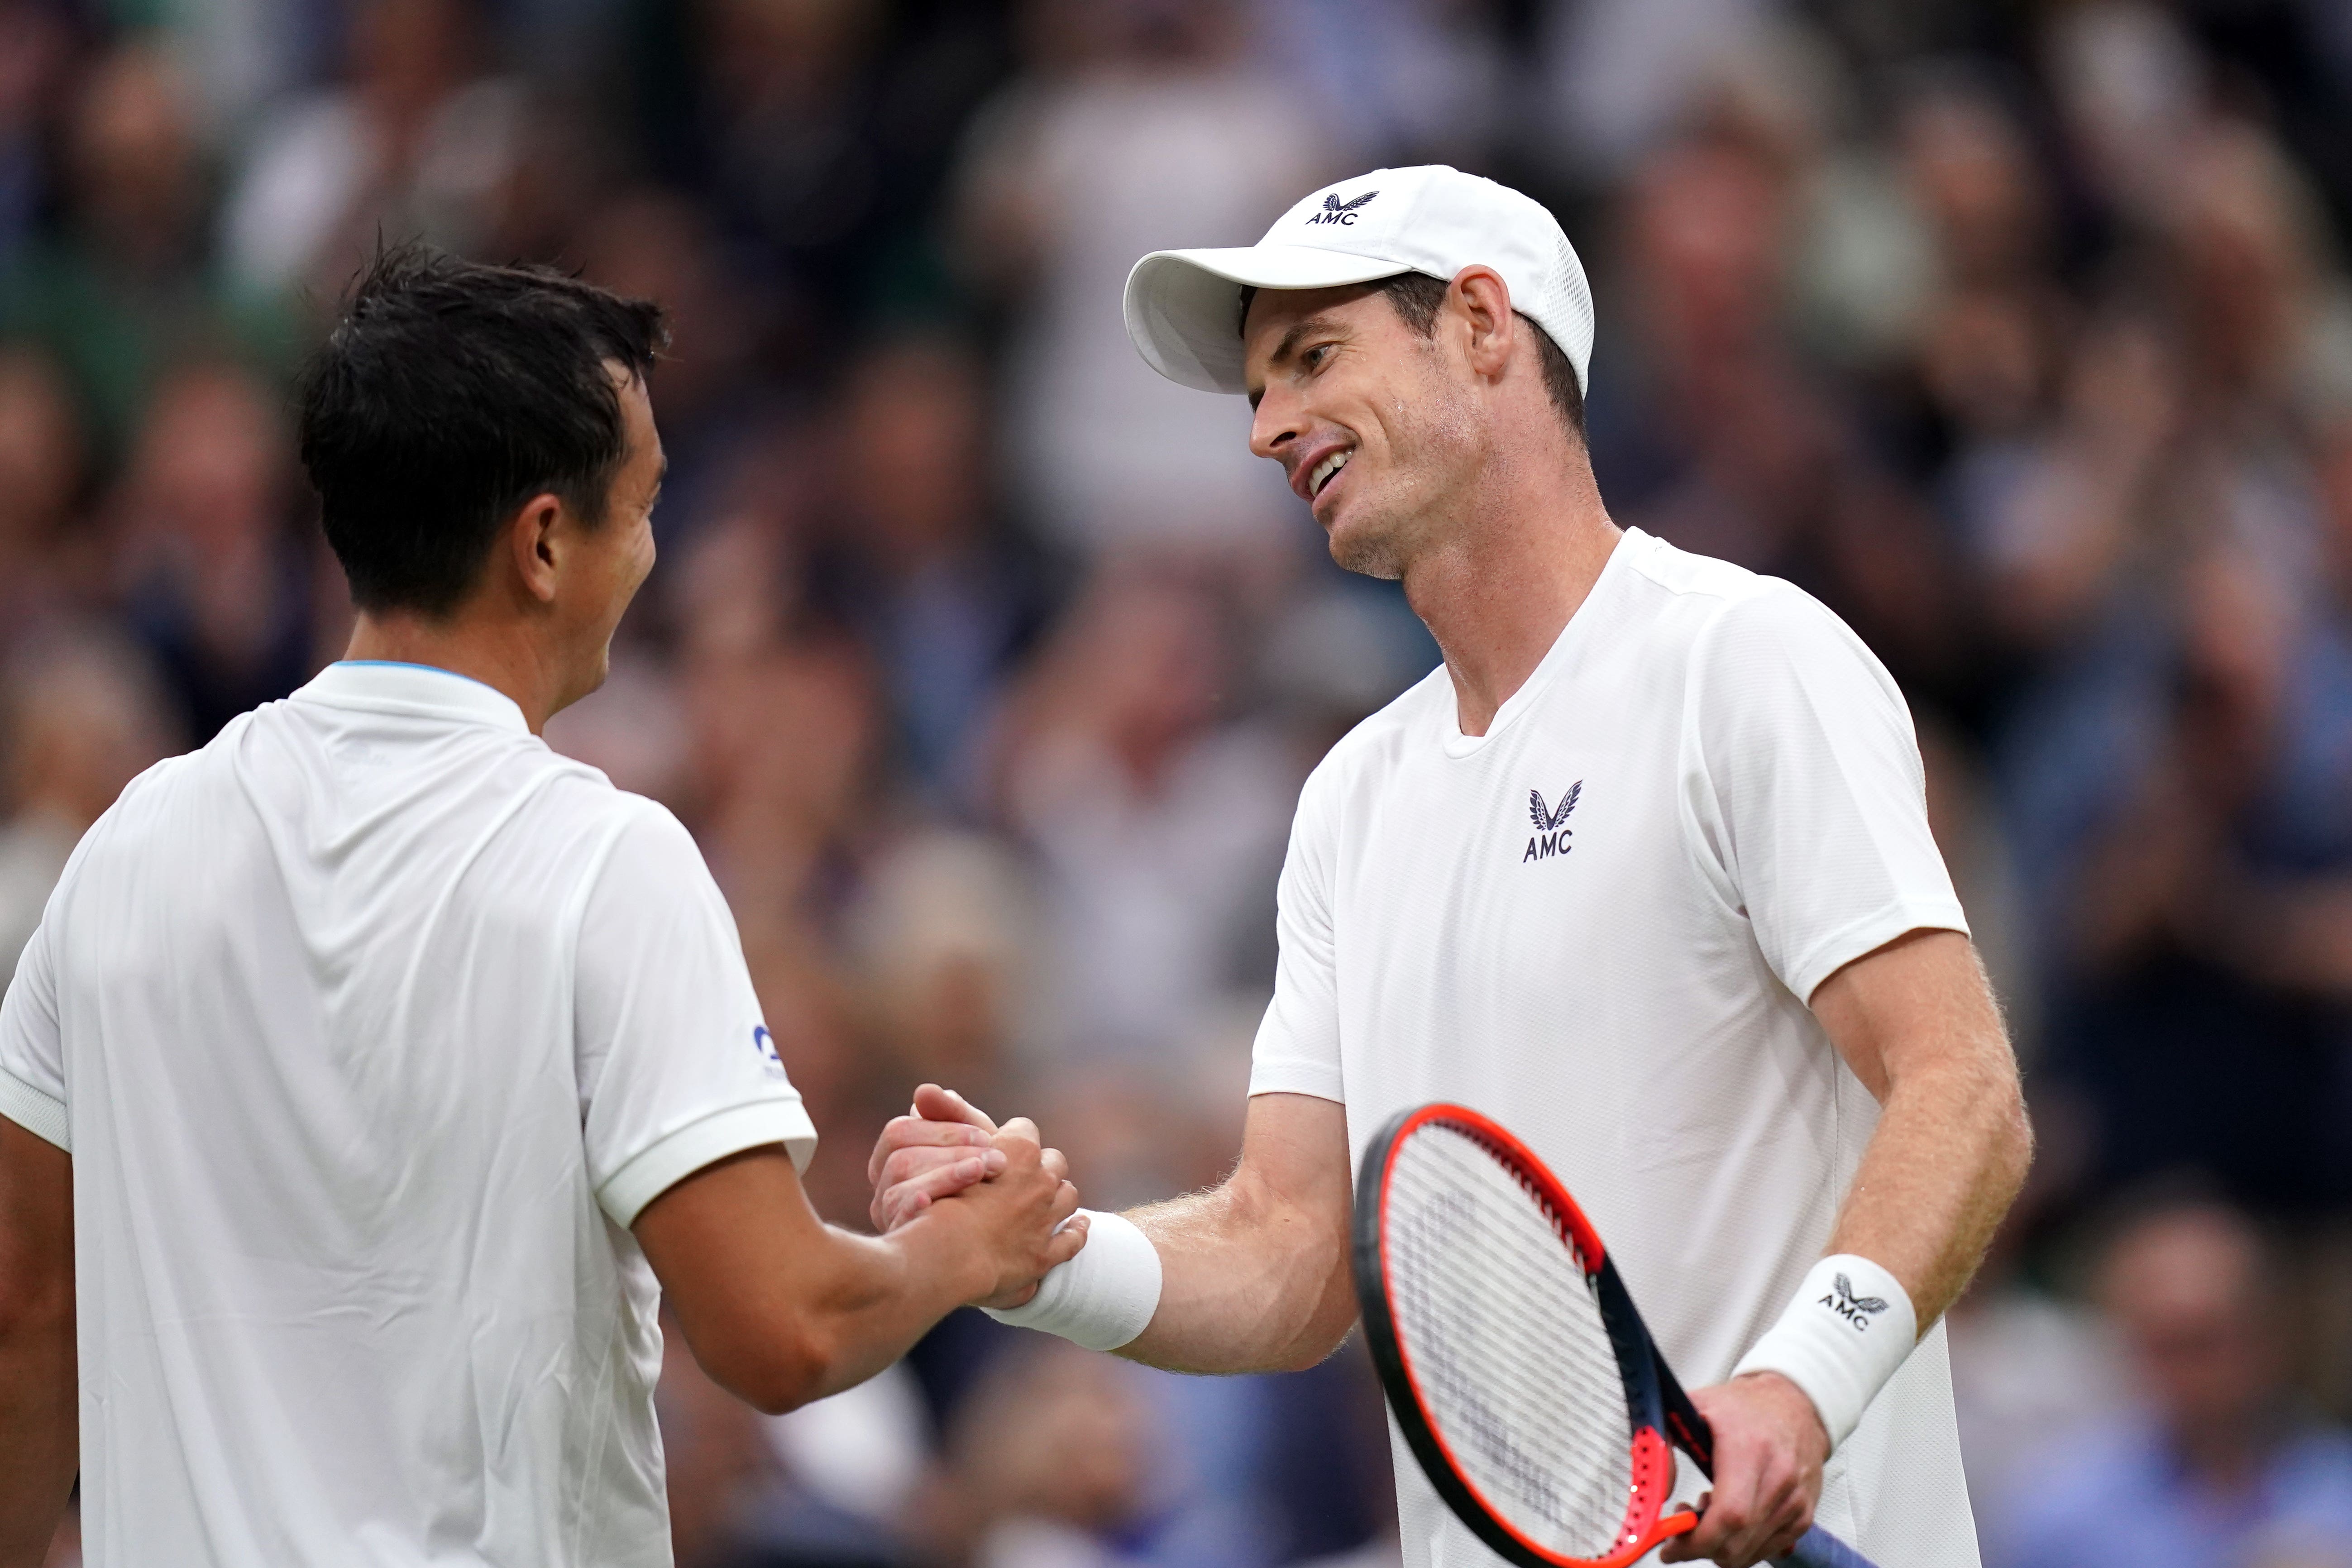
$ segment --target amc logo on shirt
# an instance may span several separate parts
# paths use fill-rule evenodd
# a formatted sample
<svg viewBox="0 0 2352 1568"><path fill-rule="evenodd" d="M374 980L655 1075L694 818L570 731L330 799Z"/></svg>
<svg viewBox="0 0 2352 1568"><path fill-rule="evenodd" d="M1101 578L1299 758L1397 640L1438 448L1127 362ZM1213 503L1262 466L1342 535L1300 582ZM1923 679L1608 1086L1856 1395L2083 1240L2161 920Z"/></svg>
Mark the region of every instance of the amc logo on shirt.
<svg viewBox="0 0 2352 1568"><path fill-rule="evenodd" d="M1529 790L1529 814L1537 833L1528 838L1520 864L1567 854L1570 848L1571 831L1565 826L1580 798L1584 782L1580 780L1571 784L1556 808L1549 807L1540 791Z"/></svg>

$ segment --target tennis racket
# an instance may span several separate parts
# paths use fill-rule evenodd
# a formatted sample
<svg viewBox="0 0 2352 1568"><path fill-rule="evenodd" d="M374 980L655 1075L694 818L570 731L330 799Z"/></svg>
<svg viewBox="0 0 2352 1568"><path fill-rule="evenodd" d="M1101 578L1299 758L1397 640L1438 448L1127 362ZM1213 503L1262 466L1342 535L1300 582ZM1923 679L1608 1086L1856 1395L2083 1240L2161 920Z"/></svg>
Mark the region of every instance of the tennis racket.
<svg viewBox="0 0 2352 1568"><path fill-rule="evenodd" d="M1442 1102L1399 1113L1366 1150L1355 1194L1352 1260L1368 1342L1392 1410L1422 1468L1457 1517L1489 1547L1519 1568L1622 1568L1698 1521L1688 1510L1666 1514L1678 1446L1712 1478L1712 1433L1656 1348L1593 1228L1557 1177L1514 1135L1475 1110ZM1801 1568L1873 1568L1866 1558L1816 1527L1780 1563Z"/></svg>

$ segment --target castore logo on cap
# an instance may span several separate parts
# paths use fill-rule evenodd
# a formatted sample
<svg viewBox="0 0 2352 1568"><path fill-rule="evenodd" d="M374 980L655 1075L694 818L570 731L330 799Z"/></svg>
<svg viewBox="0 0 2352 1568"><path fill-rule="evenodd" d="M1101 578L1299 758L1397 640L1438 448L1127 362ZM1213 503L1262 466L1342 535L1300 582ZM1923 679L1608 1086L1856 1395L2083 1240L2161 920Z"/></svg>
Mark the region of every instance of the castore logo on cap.
<svg viewBox="0 0 2352 1568"><path fill-rule="evenodd" d="M1326 195L1323 209L1310 216L1306 221L1307 226L1327 225L1353 226L1357 211L1380 194L1376 188L1342 204L1336 192Z"/></svg>

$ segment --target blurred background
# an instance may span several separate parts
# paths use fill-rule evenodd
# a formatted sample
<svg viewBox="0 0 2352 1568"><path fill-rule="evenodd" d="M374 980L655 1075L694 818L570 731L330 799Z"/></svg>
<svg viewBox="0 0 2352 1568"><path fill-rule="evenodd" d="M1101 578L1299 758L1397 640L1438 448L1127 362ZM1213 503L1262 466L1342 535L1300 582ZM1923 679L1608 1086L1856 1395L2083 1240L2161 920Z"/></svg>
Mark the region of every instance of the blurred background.
<svg viewBox="0 0 2352 1568"><path fill-rule="evenodd" d="M830 1218L862 1225L869 1142L923 1078L1040 1121L1102 1207L1214 1182L1236 1151L1250 1036L1272 980L1272 889L1297 785L1331 741L1436 661L1394 588L1340 574L1277 474L1244 453L1245 407L1160 382L1123 338L1119 283L1156 247L1242 243L1316 184L1379 164L1443 160L1518 184L1554 207L1591 270L1601 315L1589 405L1595 467L1618 520L1803 584L1849 620L1904 684L1928 763L1934 822L2016 1029L2042 1141L2032 1187L1951 1329L1965 1445L1990 1564L2322 1568L2351 1563L2352 1090L2352 5L2325 0L0 0L0 963L18 949L75 839L134 772L299 684L342 647L350 613L288 442L287 377L378 235L569 267L669 307L677 338L652 386L671 459L656 573L622 631L610 686L551 725L549 741L678 811L730 897L779 1045L824 1135L811 1186ZM1195 1381L1148 1373L960 1313L873 1384L778 1421L755 1417L674 1355L661 1394L684 1568L1259 1568L1391 1561L1393 1521L1378 1395L1358 1350L1297 1376Z"/></svg>

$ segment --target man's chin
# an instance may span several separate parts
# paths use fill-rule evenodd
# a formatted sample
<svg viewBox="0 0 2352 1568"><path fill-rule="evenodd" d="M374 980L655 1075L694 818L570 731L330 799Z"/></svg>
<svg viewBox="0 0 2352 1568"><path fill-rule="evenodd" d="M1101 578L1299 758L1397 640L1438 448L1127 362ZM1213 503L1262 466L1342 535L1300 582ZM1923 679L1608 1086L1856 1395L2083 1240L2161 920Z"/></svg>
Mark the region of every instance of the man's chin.
<svg viewBox="0 0 2352 1568"><path fill-rule="evenodd" d="M1327 536L1331 558L1345 570L1373 578L1391 581L1402 578L1403 563L1394 540L1376 528L1344 523L1331 528Z"/></svg>
<svg viewBox="0 0 2352 1568"><path fill-rule="evenodd" d="M550 714L559 712L602 689L609 678L611 668L611 651L609 641L598 648L593 666L582 668L567 684L567 689Z"/></svg>

